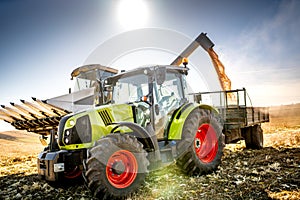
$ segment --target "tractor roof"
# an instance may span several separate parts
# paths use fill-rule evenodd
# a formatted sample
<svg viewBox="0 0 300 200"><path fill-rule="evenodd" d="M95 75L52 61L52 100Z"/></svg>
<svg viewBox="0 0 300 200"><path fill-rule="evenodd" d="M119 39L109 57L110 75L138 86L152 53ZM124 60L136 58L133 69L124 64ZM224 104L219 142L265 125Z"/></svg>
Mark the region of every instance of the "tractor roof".
<svg viewBox="0 0 300 200"><path fill-rule="evenodd" d="M122 72L111 77L109 78L115 79L119 79L117 78L131 76L141 74L150 74L155 72L153 71L156 71L161 68L165 68L167 72L173 71L174 73L175 71L182 74L186 74L189 69L189 68L172 65L157 65L153 66L145 66L136 68L131 70L125 71Z"/></svg>
<svg viewBox="0 0 300 200"><path fill-rule="evenodd" d="M88 64L90 65L86 65L79 67L72 71L71 76L72 78L77 77L80 73L94 70L98 69L99 70L114 73L112 74L117 74L118 72L118 70L110 67L105 66L98 64Z"/></svg>

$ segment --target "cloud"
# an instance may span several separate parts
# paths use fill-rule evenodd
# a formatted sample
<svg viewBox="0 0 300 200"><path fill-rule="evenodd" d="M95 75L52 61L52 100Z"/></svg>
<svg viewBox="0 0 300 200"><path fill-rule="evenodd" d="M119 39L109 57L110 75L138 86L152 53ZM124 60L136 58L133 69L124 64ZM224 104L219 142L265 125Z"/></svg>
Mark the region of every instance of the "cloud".
<svg viewBox="0 0 300 200"><path fill-rule="evenodd" d="M260 23L255 26L249 27L241 31L240 35L236 39L231 46L236 48L224 48L228 56L222 55L221 59L224 60L225 66L231 66L226 68L227 73L232 80L233 86L239 88L243 86L250 89L254 98L259 99L258 104L264 104L263 100L272 104L277 104L288 103L296 101L300 102L300 92L299 88L300 84L300 41L299 37L300 33L300 1L282 1L274 15L267 17L269 18L262 19Z"/></svg>
<svg viewBox="0 0 300 200"><path fill-rule="evenodd" d="M251 58L257 64L259 64L258 67L272 64L273 67L277 67L276 65L288 64L290 65L294 64L294 59L299 60L298 56L300 43L299 37L300 31L300 13L298 12L300 8L300 1L283 1L279 7L277 13L272 17L262 21L263 22L256 27L252 27L251 29L244 30L240 36L239 43L242 48L242 52L250 59ZM293 58L292 62L289 61Z"/></svg>

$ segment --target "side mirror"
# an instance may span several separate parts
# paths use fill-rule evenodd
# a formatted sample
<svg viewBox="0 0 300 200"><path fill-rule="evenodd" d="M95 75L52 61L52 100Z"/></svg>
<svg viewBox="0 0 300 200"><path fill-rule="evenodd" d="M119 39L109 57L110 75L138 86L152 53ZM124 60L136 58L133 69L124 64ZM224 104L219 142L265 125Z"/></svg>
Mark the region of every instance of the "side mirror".
<svg viewBox="0 0 300 200"><path fill-rule="evenodd" d="M157 115L159 114L159 108L160 108L158 104L155 104L154 108L156 116Z"/></svg>
<svg viewBox="0 0 300 200"><path fill-rule="evenodd" d="M104 91L111 92L112 92L112 88L114 88L110 85L105 85L104 87Z"/></svg>
<svg viewBox="0 0 300 200"><path fill-rule="evenodd" d="M195 94L194 95L194 102L200 103L202 99L201 94L199 93Z"/></svg>

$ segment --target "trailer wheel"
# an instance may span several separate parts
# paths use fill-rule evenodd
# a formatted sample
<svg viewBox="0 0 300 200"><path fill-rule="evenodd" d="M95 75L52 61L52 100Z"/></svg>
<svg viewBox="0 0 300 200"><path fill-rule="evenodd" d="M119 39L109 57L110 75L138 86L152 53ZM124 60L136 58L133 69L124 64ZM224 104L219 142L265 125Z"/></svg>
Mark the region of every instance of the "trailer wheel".
<svg viewBox="0 0 300 200"><path fill-rule="evenodd" d="M143 149L143 145L135 138L125 134L111 134L97 141L94 146L88 152L88 158L84 164L85 180L92 193L97 197L101 199L109 199L122 198L137 190L144 182L149 162L147 158L147 152Z"/></svg>
<svg viewBox="0 0 300 200"><path fill-rule="evenodd" d="M221 162L221 158L223 153L223 149L225 145L224 141L225 137L222 133L222 127L220 123L215 116L211 113L205 110L201 109L196 109L190 113L185 122L182 132L182 140L177 143L177 151L179 155L176 161L177 165L186 173L192 175L203 174L208 173L216 169Z"/></svg>
<svg viewBox="0 0 300 200"><path fill-rule="evenodd" d="M255 149L262 149L263 147L263 131L260 125L255 125L253 128L252 139L252 143Z"/></svg>
<svg viewBox="0 0 300 200"><path fill-rule="evenodd" d="M253 125L255 126L247 127L243 136L244 136L246 147L248 149L262 149L263 147L263 131L260 125Z"/></svg>

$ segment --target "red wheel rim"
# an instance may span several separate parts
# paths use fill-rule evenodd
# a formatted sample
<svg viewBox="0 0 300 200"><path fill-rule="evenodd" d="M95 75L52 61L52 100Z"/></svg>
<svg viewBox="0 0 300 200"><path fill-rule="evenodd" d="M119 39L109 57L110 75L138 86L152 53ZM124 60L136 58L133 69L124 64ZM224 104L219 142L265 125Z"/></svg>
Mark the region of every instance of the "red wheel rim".
<svg viewBox="0 0 300 200"><path fill-rule="evenodd" d="M194 142L194 148L197 156L201 161L205 163L209 163L213 161L215 158L217 154L218 148L218 144L217 135L215 129L209 124L202 124L198 129L195 135Z"/></svg>
<svg viewBox="0 0 300 200"><path fill-rule="evenodd" d="M106 174L107 178L111 185L112 185L116 188L125 188L131 185L134 181L137 175L138 168L138 164L136 158L133 153L130 152L126 150L121 150L117 151L112 155L109 157L106 169Z"/></svg>
<svg viewBox="0 0 300 200"><path fill-rule="evenodd" d="M77 165L72 171L66 172L64 173L64 177L68 179L74 179L82 175L82 170L80 170L80 169Z"/></svg>

